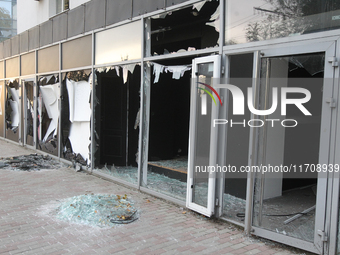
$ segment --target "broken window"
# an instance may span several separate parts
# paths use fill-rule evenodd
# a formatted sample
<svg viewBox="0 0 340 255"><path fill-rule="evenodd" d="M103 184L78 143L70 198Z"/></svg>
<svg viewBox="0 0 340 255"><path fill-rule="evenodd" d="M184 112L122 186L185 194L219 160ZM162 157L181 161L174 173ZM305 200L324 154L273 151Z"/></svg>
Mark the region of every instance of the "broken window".
<svg viewBox="0 0 340 255"><path fill-rule="evenodd" d="M19 131L21 123L20 112L20 108L21 104L20 100L21 92L19 85L19 81L20 80L16 79L14 80L6 81L6 110L5 108L6 113L5 117L6 125L6 138L7 138L16 142L19 142Z"/></svg>
<svg viewBox="0 0 340 255"><path fill-rule="evenodd" d="M303 113L293 104L287 105L287 112L285 117L280 114L280 109L271 114L271 119L276 119L281 121L292 119L299 123L293 128L285 127L278 125L266 124L266 128L260 128L259 133L258 156L259 160L258 165L273 166L298 166L306 164L316 165L319 163L320 153L321 128L322 124L321 120L322 104L324 85L324 53L285 57L269 58L262 58L261 78L259 102L260 109L269 109L272 105L273 88L293 88L298 87L307 89L311 94L311 99L304 105L312 115L308 116ZM318 172L305 168L302 172L290 173L282 170L263 174L257 172L255 183L254 214L253 225L285 235L301 239L306 241L313 242L314 238L316 198L316 193L319 181L322 177L318 177ZM289 98L302 98L301 93L289 92ZM291 126L295 124L285 121L286 125Z"/></svg>
<svg viewBox="0 0 340 255"><path fill-rule="evenodd" d="M340 26L340 3L337 1L324 0L310 1L302 0L284 1L276 0L272 1L262 0L246 1L248 0L228 0L226 3L226 31L225 44L228 45L248 42L259 41L290 36L305 34L333 29L338 29Z"/></svg>
<svg viewBox="0 0 340 255"><path fill-rule="evenodd" d="M90 165L91 161L90 155L91 137L91 124L90 126L92 111L91 106L92 77L90 68L89 70L72 71L62 75L63 79L61 87L61 154L63 158L84 165Z"/></svg>
<svg viewBox="0 0 340 255"><path fill-rule="evenodd" d="M149 63L150 67L148 69L152 68L152 73L144 79L151 79L150 84L147 80L146 85L151 84L150 89L150 96L149 127L148 154L147 165L147 169L143 169L144 175L142 185L154 190L182 200L186 199L186 191L188 160L189 122L190 110L191 62L191 58L186 59L162 61L155 63Z"/></svg>
<svg viewBox="0 0 340 255"><path fill-rule="evenodd" d="M38 149L51 154L58 156L58 139L59 111L58 104L59 106L60 91L59 76L56 74L52 75L39 77L38 81L37 98L37 135Z"/></svg>
<svg viewBox="0 0 340 255"><path fill-rule="evenodd" d="M137 59L141 59L141 38L142 30L141 21L136 21L110 29L95 34L95 65L105 64L124 61Z"/></svg>
<svg viewBox="0 0 340 255"><path fill-rule="evenodd" d="M4 132L4 128L5 124L4 125L5 119L5 90L4 81L0 81L0 137L4 137L5 136Z"/></svg>
<svg viewBox="0 0 340 255"><path fill-rule="evenodd" d="M26 145L34 146L34 122L33 122L35 118L34 101L34 82L32 81L26 81L22 84L24 84L24 89L25 93L24 100L24 110L23 114L24 120L24 136L25 136L24 140L24 144Z"/></svg>
<svg viewBox="0 0 340 255"><path fill-rule="evenodd" d="M154 16L148 19L145 24L146 42L146 57L151 56L160 55L178 52L193 51L193 50L209 48L218 46L219 32L219 1L212 0L210 1L204 1L197 3L192 6L182 9L165 13L160 15Z"/></svg>
<svg viewBox="0 0 340 255"><path fill-rule="evenodd" d="M103 68L98 68L96 72L97 82L95 89L95 130L96 148L94 162L96 168L100 171L123 180L137 184L138 162L138 155L140 111L140 85L141 69L139 64L129 64L131 65L114 66Z"/></svg>

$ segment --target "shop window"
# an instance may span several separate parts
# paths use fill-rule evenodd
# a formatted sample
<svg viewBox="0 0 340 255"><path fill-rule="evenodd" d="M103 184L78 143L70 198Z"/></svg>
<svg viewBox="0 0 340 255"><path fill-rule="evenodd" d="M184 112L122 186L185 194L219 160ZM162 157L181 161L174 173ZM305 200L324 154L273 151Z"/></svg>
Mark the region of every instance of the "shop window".
<svg viewBox="0 0 340 255"><path fill-rule="evenodd" d="M67 42L62 44L62 69L69 69L79 67L91 66L92 56L92 36L86 36L81 38L70 41Z"/></svg>
<svg viewBox="0 0 340 255"><path fill-rule="evenodd" d="M138 157L140 110L140 85L141 69L138 64L129 64L131 65L114 66L103 68L98 68L96 72L97 82L95 89L95 131L96 149L93 160L97 170L101 172L137 185L138 177Z"/></svg>
<svg viewBox="0 0 340 255"><path fill-rule="evenodd" d="M33 52L21 56L21 74L22 76L26 75L35 74L35 53Z"/></svg>
<svg viewBox="0 0 340 255"><path fill-rule="evenodd" d="M95 35L95 64L97 65L124 61L137 59L141 59L141 36L142 30L141 21L137 21L131 23L100 32Z"/></svg>
<svg viewBox="0 0 340 255"><path fill-rule="evenodd" d="M148 153L145 153L145 148L143 148L143 171L142 186L175 198L185 202L187 187L189 129L190 107L191 65L192 58L184 58L186 59L161 61L155 63L151 63L147 66L146 77L150 76L151 79L149 84L145 84L149 88L143 88L150 91L149 99L150 103L149 112L145 113L150 117L144 119L144 124L149 126L148 135ZM145 82L148 83L148 77ZM147 142L144 140L143 145ZM146 136L142 139L147 139Z"/></svg>
<svg viewBox="0 0 340 255"><path fill-rule="evenodd" d="M19 137L21 121L20 113L21 99L20 101L21 94L21 90L19 86L19 82L18 79L14 79L16 80L11 80L6 82L6 111L5 115L6 127L6 138L7 138L16 142L19 142Z"/></svg>
<svg viewBox="0 0 340 255"><path fill-rule="evenodd" d="M91 140L91 131L90 126L92 110L91 109L91 103L92 79L91 70L82 70L78 71L74 71L63 74L63 81L61 85L61 134L61 154L64 159L86 166L91 164L90 150Z"/></svg>
<svg viewBox="0 0 340 255"><path fill-rule="evenodd" d="M256 0L252 1L242 0L228 0L226 3L226 18L225 22L226 30L225 44L228 45L279 38L284 37L293 36L334 29L340 28L340 3L337 1L324 0L310 1L285 1L275 0L271 1L263 0Z"/></svg>
<svg viewBox="0 0 340 255"><path fill-rule="evenodd" d="M37 141L38 143L37 148L45 152L58 156L58 147L59 115L59 111L58 107L60 96L60 89L59 78L57 74L51 74L53 75L43 76L39 77L38 87L37 94Z"/></svg>
<svg viewBox="0 0 340 255"><path fill-rule="evenodd" d="M5 112L5 90L4 81L0 81L0 137L4 137L4 130Z"/></svg>
<svg viewBox="0 0 340 255"><path fill-rule="evenodd" d="M58 71L59 69L59 47L60 46L56 45L54 46L42 49L38 51L38 73L45 73L49 72Z"/></svg>
<svg viewBox="0 0 340 255"><path fill-rule="evenodd" d="M152 56L180 52L190 51L218 46L219 32L219 1L204 1L183 9L170 12L152 17L146 21L146 50L146 56Z"/></svg>
<svg viewBox="0 0 340 255"><path fill-rule="evenodd" d="M13 58L6 60L6 78L15 77L19 76L19 57L14 57L16 58Z"/></svg>

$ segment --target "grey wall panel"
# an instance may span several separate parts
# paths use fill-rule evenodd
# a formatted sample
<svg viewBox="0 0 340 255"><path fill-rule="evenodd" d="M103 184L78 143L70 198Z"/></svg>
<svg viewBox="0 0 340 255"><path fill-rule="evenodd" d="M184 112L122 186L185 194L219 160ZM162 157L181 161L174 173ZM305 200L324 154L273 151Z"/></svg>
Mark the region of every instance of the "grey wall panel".
<svg viewBox="0 0 340 255"><path fill-rule="evenodd" d="M132 17L132 0L123 0L125 1L119 0L107 0L106 15L106 25L110 25L121 21L126 20Z"/></svg>
<svg viewBox="0 0 340 255"><path fill-rule="evenodd" d="M166 0L166 7L167 7L178 4L185 2L188 2L188 0Z"/></svg>
<svg viewBox="0 0 340 255"><path fill-rule="evenodd" d="M27 52L28 50L28 31L26 31L20 34L20 53Z"/></svg>
<svg viewBox="0 0 340 255"><path fill-rule="evenodd" d="M45 22L40 25L40 31L39 35L40 37L40 47L47 45L52 43L52 21L50 20L46 22Z"/></svg>
<svg viewBox="0 0 340 255"><path fill-rule="evenodd" d="M11 38L11 42L12 46L11 45L12 51L12 55L17 55L21 52L19 51L20 43L20 38L18 34L17 36L15 36Z"/></svg>
<svg viewBox="0 0 340 255"><path fill-rule="evenodd" d="M4 51L4 43L2 42L0 42L0 59L3 59L4 57L4 53L3 55Z"/></svg>
<svg viewBox="0 0 340 255"><path fill-rule="evenodd" d="M95 29L100 28L105 26L105 19L106 1L104 0L93 0L91 1L86 3L85 8L85 32L87 32Z"/></svg>
<svg viewBox="0 0 340 255"><path fill-rule="evenodd" d="M67 38L67 20L68 16L67 13L63 13L53 18L52 23L53 21L53 31L52 35L53 39L53 42L58 42Z"/></svg>
<svg viewBox="0 0 340 255"><path fill-rule="evenodd" d="M34 27L28 31L28 42L29 50L37 49L39 46L39 26L35 26L37 27Z"/></svg>
<svg viewBox="0 0 340 255"><path fill-rule="evenodd" d="M68 38L70 37L84 33L84 13L85 9L84 5L82 5L78 7L69 11L68 14Z"/></svg>
<svg viewBox="0 0 340 255"><path fill-rule="evenodd" d="M133 0L133 17L138 16L142 14L148 13L153 11L165 8L165 1L167 0Z"/></svg>
<svg viewBox="0 0 340 255"><path fill-rule="evenodd" d="M4 58L10 57L11 55L11 40L9 39L5 41L4 42L4 48L3 50Z"/></svg>

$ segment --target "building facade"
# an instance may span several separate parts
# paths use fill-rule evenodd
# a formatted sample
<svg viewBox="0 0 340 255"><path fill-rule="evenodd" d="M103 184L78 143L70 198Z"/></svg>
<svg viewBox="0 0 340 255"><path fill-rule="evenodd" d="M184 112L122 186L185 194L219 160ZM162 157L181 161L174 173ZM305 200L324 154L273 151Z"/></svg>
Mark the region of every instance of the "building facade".
<svg viewBox="0 0 340 255"><path fill-rule="evenodd" d="M18 1L18 35L0 44L0 136L4 139L47 153L64 161L81 165L94 175L98 175L187 207L209 217L217 217L244 227L246 234L259 236L319 254L334 254L339 252L339 185L340 159L339 76L340 4L332 0L283 2L279 1L213 0L209 1L159 0L25 1ZM26 13L33 13L37 20L25 21Z"/></svg>

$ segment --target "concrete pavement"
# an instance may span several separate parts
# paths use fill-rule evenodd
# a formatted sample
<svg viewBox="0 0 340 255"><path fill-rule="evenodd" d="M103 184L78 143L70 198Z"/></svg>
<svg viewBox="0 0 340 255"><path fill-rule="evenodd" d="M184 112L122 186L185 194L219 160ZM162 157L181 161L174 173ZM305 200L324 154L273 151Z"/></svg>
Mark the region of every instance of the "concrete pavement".
<svg viewBox="0 0 340 255"><path fill-rule="evenodd" d="M144 254L261 254L266 255L273 254L277 255L290 254L308 254L301 251L256 238L249 238L244 236L241 230L230 224L221 221L211 220L182 208L145 194L84 173L76 173L72 168L63 168L29 172L0 169L0 254ZM100 228L78 225L58 220L54 216L53 212L59 202L64 199L79 195L83 195L90 192L96 194L126 194L133 199L140 212L140 219L128 225L120 225L114 228ZM6 157L33 153L31 151L0 139L0 157Z"/></svg>

